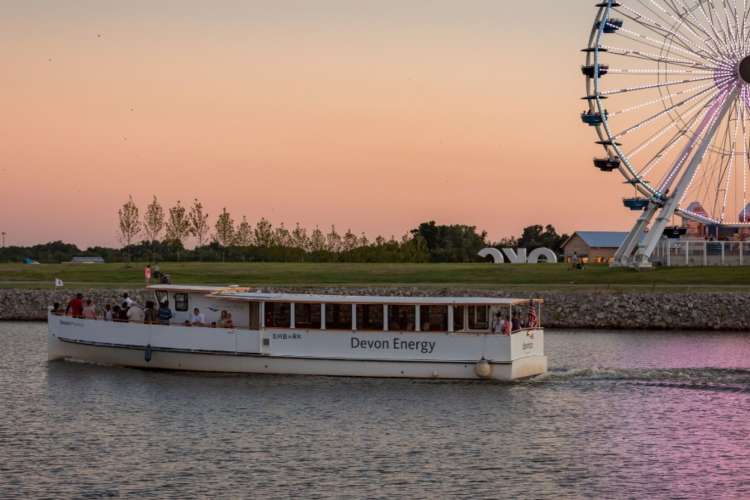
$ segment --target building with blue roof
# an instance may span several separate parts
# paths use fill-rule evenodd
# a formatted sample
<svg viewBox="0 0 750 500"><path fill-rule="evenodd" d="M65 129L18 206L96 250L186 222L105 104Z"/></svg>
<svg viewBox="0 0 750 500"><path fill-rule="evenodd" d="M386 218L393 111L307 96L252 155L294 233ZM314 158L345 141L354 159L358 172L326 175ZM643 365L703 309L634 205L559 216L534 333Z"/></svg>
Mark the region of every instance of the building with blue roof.
<svg viewBox="0 0 750 500"><path fill-rule="evenodd" d="M627 236L628 232L600 231L576 231L562 246L564 257L566 262L570 262L573 256L576 254L583 263L608 263L612 261L617 250Z"/></svg>

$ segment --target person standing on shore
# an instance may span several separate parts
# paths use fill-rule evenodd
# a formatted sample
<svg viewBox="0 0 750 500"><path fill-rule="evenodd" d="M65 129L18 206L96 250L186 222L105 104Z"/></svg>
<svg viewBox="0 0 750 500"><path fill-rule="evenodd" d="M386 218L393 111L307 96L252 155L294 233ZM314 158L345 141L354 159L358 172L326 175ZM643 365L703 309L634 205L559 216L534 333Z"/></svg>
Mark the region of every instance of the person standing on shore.
<svg viewBox="0 0 750 500"><path fill-rule="evenodd" d="M152 277L152 272L151 265L147 264L144 269L144 275L145 281L147 286L150 285Z"/></svg>

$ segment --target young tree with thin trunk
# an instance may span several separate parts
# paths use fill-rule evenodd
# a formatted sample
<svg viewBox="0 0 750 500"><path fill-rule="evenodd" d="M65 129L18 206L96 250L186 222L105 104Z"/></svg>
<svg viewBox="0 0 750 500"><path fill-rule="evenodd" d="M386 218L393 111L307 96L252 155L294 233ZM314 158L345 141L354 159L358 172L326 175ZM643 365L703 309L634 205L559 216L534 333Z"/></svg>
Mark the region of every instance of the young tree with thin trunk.
<svg viewBox="0 0 750 500"><path fill-rule="evenodd" d="M370 244L369 240L364 232L362 232L357 242L357 247L368 247Z"/></svg>
<svg viewBox="0 0 750 500"><path fill-rule="evenodd" d="M326 248L329 252L336 253L341 252L342 242L341 236L336 231L335 225L331 225L331 230L326 236Z"/></svg>
<svg viewBox="0 0 750 500"><path fill-rule="evenodd" d="M139 211L133 200L132 196L129 196L129 200L118 211L120 236L120 240L126 249L131 245L133 241L141 231L141 225ZM129 250L127 250L128 254L128 260L130 260Z"/></svg>
<svg viewBox="0 0 750 500"><path fill-rule="evenodd" d="M292 243L293 247L308 251L310 250L310 240L308 236L306 228L301 227L300 223L296 223L296 225L291 234Z"/></svg>
<svg viewBox="0 0 750 500"><path fill-rule="evenodd" d="M237 229L235 239L235 245L242 247L248 247L252 246L253 242L253 232L252 227L247 220L246 216L242 216L242 220Z"/></svg>
<svg viewBox="0 0 750 500"><path fill-rule="evenodd" d="M190 224L185 207L182 206L180 201L178 200L176 206L169 208L169 217L166 223L166 240L171 241L180 242L180 247L184 248L184 241L190 233ZM180 254L181 250L178 250L178 260L181 259Z"/></svg>
<svg viewBox="0 0 750 500"><path fill-rule="evenodd" d="M263 217L255 224L254 235L255 243L260 247L269 248L273 246L275 241L273 226L268 220Z"/></svg>
<svg viewBox="0 0 750 500"><path fill-rule="evenodd" d="M358 238L349 228L343 238L341 242L341 247L344 252L348 252L351 251L357 247Z"/></svg>
<svg viewBox="0 0 750 500"><path fill-rule="evenodd" d="M326 238L325 236L318 226L316 226L311 235L310 242L310 250L314 252L320 252L326 250Z"/></svg>
<svg viewBox="0 0 750 500"><path fill-rule="evenodd" d="M227 212L226 208L224 208L219 216L215 225L215 233L214 238L216 242L223 247L233 246L235 238L235 233L234 222L229 212Z"/></svg>
<svg viewBox="0 0 750 500"><path fill-rule="evenodd" d="M183 244L190 231L190 223L187 214L186 208L182 206L180 201L178 200L176 206L169 208L169 217L166 223L166 240L177 241Z"/></svg>
<svg viewBox="0 0 750 500"><path fill-rule="evenodd" d="M165 225L165 218L164 209L158 201L155 195L152 202L147 207L144 218L143 229L146 241L151 242L158 241Z"/></svg>
<svg viewBox="0 0 750 500"><path fill-rule="evenodd" d="M206 243L209 231L209 226L208 221L209 215L203 212L203 207L200 201L196 198L190 209L188 216L190 228L190 234L197 239L197 246L200 247Z"/></svg>
<svg viewBox="0 0 750 500"><path fill-rule="evenodd" d="M284 223L282 222L279 227L276 228L274 232L274 243L278 246L284 248L290 248L292 245L292 239L291 234L287 228L286 230Z"/></svg>

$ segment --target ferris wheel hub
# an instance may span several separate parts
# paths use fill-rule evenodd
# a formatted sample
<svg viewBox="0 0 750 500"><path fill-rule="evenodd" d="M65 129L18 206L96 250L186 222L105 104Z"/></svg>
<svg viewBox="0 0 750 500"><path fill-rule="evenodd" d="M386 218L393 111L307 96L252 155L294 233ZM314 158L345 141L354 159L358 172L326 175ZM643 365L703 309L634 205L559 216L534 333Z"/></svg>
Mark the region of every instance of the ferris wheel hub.
<svg viewBox="0 0 750 500"><path fill-rule="evenodd" d="M738 66L738 74L741 79L744 83L750 84L750 56L745 56L740 62Z"/></svg>

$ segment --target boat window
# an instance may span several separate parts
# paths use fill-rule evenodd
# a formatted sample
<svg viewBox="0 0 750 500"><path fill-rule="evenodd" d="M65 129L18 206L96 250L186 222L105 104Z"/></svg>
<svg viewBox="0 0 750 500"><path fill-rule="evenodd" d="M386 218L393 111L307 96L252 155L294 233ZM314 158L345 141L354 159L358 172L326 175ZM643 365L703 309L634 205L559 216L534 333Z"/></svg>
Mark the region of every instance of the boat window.
<svg viewBox="0 0 750 500"><path fill-rule="evenodd" d="M392 305L388 307L389 330L394 331L415 331L416 310L414 305Z"/></svg>
<svg viewBox="0 0 750 500"><path fill-rule="evenodd" d="M321 304L295 303L295 328L314 329L320 329L321 325Z"/></svg>
<svg viewBox="0 0 750 500"><path fill-rule="evenodd" d="M489 315L488 306L468 306L468 310L469 330L485 330L489 328L489 320L488 322Z"/></svg>
<svg viewBox="0 0 750 500"><path fill-rule="evenodd" d="M384 329L383 314L383 306L380 304L371 304L363 305L361 304L356 306L356 311L357 329L365 331L380 331Z"/></svg>
<svg viewBox="0 0 750 500"><path fill-rule="evenodd" d="M420 315L421 329L422 331L445 332L448 330L448 306L436 305L424 306L420 306Z"/></svg>
<svg viewBox="0 0 750 500"><path fill-rule="evenodd" d="M352 330L352 319L351 314L352 308L351 304L326 304L325 315L326 325L326 329L337 330Z"/></svg>
<svg viewBox="0 0 750 500"><path fill-rule="evenodd" d="M291 324L291 307L290 303L284 303L266 302L265 305L266 326L274 328L290 328Z"/></svg>
<svg viewBox="0 0 750 500"><path fill-rule="evenodd" d="M174 295L175 311L188 311L189 307L188 302L188 293L175 293Z"/></svg>
<svg viewBox="0 0 750 500"><path fill-rule="evenodd" d="M453 311L453 330L457 332L464 330L464 316L465 306L454 306Z"/></svg>

